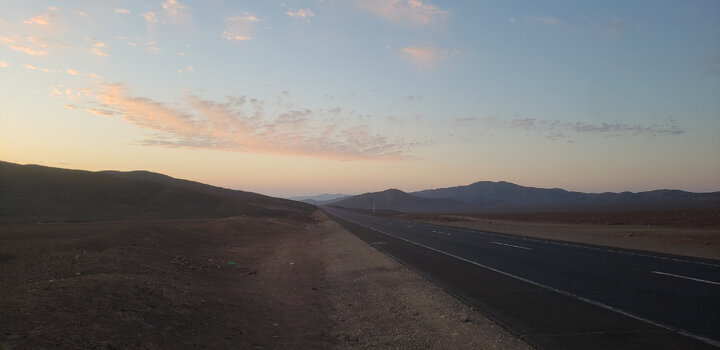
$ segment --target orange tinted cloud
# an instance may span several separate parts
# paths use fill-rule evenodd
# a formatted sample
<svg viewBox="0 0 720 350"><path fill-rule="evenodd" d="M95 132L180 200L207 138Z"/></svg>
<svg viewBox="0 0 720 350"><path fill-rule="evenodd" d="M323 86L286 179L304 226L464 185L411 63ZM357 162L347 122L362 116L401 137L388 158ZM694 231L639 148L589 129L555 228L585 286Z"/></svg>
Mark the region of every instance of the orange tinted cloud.
<svg viewBox="0 0 720 350"><path fill-rule="evenodd" d="M24 64L23 67L24 67L28 70L44 72L49 73L54 72L51 70L46 68L33 66L34 65Z"/></svg>
<svg viewBox="0 0 720 350"><path fill-rule="evenodd" d="M345 160L358 159L407 159L406 153L411 146L403 141L393 141L388 137L374 132L370 126L351 122L335 116L332 123L316 121L314 117L322 113L308 109L292 110L280 113L267 112L265 102L240 96L228 98L224 103L205 100L195 96L186 96L185 101L189 109L182 111L147 98L130 96L123 84L102 84L102 92L96 96L103 108L87 108L87 112L106 117L117 116L136 126L153 130L160 133L151 138L139 142L144 145L193 148L209 148L251 153L292 155Z"/></svg>
<svg viewBox="0 0 720 350"><path fill-rule="evenodd" d="M227 40L244 41L251 40L253 39L252 35L254 27L254 24L260 21L258 17L246 11L242 14L244 15L230 17L226 19L227 25L221 36L222 37Z"/></svg>
<svg viewBox="0 0 720 350"><path fill-rule="evenodd" d="M48 25L50 21L56 15L52 14L47 14L43 15L35 16L29 18L29 19L22 21L22 23L27 24L31 24Z"/></svg>
<svg viewBox="0 0 720 350"><path fill-rule="evenodd" d="M441 50L433 46L409 46L401 49L398 53L398 57L404 61L408 62L420 68L429 68L437 64L439 61L451 58L459 54L459 50L455 49L451 50L445 49L446 50Z"/></svg>
<svg viewBox="0 0 720 350"><path fill-rule="evenodd" d="M415 0L357 0L356 5L360 8L369 12L376 16L396 24L411 25L415 26L419 25L440 24L445 22L449 16L449 12L438 7L427 1Z"/></svg>
<svg viewBox="0 0 720 350"><path fill-rule="evenodd" d="M8 37L0 37L0 43L5 45L16 51L35 56L43 56L48 54L46 48L50 45L34 37L28 36L30 37L16 37L12 38Z"/></svg>

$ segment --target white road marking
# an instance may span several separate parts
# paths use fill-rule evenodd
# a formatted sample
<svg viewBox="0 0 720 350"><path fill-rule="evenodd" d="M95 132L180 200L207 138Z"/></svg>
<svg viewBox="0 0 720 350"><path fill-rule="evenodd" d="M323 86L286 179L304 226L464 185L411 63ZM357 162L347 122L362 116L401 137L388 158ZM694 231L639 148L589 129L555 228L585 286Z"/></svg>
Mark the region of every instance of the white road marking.
<svg viewBox="0 0 720 350"><path fill-rule="evenodd" d="M358 225L381 233L391 237L449 256L489 270L557 293L563 295L627 316L647 323L700 341L720 348L720 342L713 339L697 335L680 328L662 324L630 313L603 303L590 299L559 289L519 276L464 258L454 255L450 253L415 242L383 231L360 223L349 219L343 216L343 219Z"/></svg>
<svg viewBox="0 0 720 350"><path fill-rule="evenodd" d="M619 254L645 257L664 260L715 267L720 267L720 265L701 261L695 261L647 254L638 253L605 248L594 247L556 241L550 241L536 238L493 232L446 226L413 222L413 223L433 228L438 227L442 227L467 232L473 234L479 234L489 236L513 237L521 240L546 243L547 244L557 245L592 250L608 252ZM398 219L397 221L404 222L411 222L409 221Z"/></svg>
<svg viewBox="0 0 720 350"><path fill-rule="evenodd" d="M451 235L453 234L445 232L433 230L432 232L441 234L450 236Z"/></svg>
<svg viewBox="0 0 720 350"><path fill-rule="evenodd" d="M511 247L528 250L532 250L530 251L534 250L531 248L520 246L509 244L502 243L498 242L490 242L490 243L498 245L506 246Z"/></svg>
<svg viewBox="0 0 720 350"><path fill-rule="evenodd" d="M650 271L653 273L657 274L670 276L680 278L691 280L699 282L707 283L711 284L720 285L720 282L711 281L702 279L685 276L672 274L658 271Z"/></svg>

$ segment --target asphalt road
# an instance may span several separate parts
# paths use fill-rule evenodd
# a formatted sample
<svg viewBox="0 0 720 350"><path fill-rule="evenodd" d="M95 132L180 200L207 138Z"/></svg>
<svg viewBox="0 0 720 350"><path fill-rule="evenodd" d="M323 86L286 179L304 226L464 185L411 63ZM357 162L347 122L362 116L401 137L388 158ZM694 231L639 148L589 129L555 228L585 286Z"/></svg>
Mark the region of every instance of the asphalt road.
<svg viewBox="0 0 720 350"><path fill-rule="evenodd" d="M637 251L523 237L376 217L335 208L323 207L327 213L363 240L394 257L540 348L557 349L720 349L720 261L699 259Z"/></svg>

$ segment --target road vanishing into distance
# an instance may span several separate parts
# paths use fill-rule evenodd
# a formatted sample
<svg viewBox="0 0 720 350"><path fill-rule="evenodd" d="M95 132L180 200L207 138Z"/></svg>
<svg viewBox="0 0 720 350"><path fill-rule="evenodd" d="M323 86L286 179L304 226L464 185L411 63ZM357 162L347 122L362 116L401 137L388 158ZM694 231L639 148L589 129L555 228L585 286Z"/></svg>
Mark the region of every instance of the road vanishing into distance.
<svg viewBox="0 0 720 350"><path fill-rule="evenodd" d="M720 261L693 258L516 236L378 217L331 207L322 207L324 211L339 223L365 241L395 258L540 348L557 349L720 349Z"/></svg>

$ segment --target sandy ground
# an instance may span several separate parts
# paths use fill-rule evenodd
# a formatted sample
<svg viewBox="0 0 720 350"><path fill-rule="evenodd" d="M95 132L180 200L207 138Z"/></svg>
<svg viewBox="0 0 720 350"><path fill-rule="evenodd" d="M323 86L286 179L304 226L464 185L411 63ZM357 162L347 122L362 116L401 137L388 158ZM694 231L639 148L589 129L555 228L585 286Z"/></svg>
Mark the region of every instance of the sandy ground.
<svg viewBox="0 0 720 350"><path fill-rule="evenodd" d="M715 226L697 225L693 227L688 227L664 225L638 225L613 223L609 224L593 224L528 221L524 218L520 220L507 220L459 215L411 215L407 214L398 216L403 219L420 221L435 224L446 225L522 236L534 237L615 247L649 251L672 254L714 259L720 259L720 227ZM574 215L582 217L583 213L578 213ZM592 220L572 220L580 222Z"/></svg>
<svg viewBox="0 0 720 350"><path fill-rule="evenodd" d="M0 228L0 349L48 348L81 349L304 349L338 348L521 349L529 347L503 329L390 258L369 246L317 212L313 218L261 218L130 220L106 222L39 224L2 224Z"/></svg>

